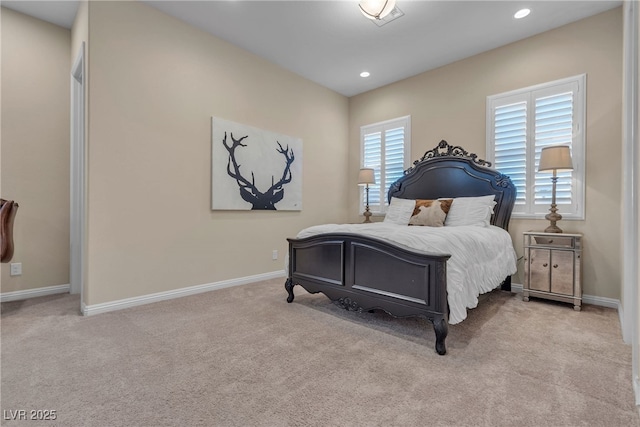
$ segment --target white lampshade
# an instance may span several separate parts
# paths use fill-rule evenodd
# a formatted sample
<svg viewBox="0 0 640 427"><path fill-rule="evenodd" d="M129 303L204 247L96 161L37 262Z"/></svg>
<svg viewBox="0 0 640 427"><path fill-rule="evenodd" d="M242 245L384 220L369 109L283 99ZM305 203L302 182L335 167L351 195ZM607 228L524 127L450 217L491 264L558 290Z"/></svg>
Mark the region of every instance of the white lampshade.
<svg viewBox="0 0 640 427"><path fill-rule="evenodd" d="M363 168L359 170L358 180L358 184L360 185L371 184L375 184L375 176L374 169L370 168Z"/></svg>
<svg viewBox="0 0 640 427"><path fill-rule="evenodd" d="M359 5L360 9L364 16L370 19L382 19L387 15L393 10L395 6L396 0L360 0Z"/></svg>
<svg viewBox="0 0 640 427"><path fill-rule="evenodd" d="M542 148L538 170L538 171L563 170L573 170L571 154L569 146L550 146Z"/></svg>

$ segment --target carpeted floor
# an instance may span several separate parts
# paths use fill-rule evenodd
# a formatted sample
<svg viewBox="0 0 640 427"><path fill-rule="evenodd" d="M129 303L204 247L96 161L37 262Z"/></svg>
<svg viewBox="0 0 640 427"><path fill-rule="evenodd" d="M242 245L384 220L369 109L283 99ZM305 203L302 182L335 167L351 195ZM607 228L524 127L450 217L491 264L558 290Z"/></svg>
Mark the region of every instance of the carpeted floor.
<svg viewBox="0 0 640 427"><path fill-rule="evenodd" d="M1 304L1 393L2 425L13 426L420 426L640 426L631 384L631 349L622 342L617 311L588 305L576 313L571 306L543 301L522 302L520 296L498 291L487 294L464 322L450 327L445 357L434 352L434 334L431 325L424 319L394 319L383 313L357 313L344 311L320 294L311 296L296 286L296 300L288 305L282 280L271 280L89 317L78 316L79 297L64 295ZM31 410L55 410L56 421L13 421L8 419L23 409L29 419Z"/></svg>

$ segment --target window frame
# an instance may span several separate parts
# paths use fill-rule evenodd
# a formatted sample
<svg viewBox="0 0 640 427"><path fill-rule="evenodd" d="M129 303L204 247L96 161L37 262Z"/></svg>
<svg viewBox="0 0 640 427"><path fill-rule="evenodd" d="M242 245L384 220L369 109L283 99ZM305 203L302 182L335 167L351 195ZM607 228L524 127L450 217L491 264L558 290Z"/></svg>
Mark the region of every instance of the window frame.
<svg viewBox="0 0 640 427"><path fill-rule="evenodd" d="M527 103L526 130L526 189L524 210L516 204L511 218L524 219L544 219L549 212L550 202L543 212L535 203L535 178L538 173L536 167L535 120L535 100L543 97L561 93L564 88L575 85L572 122L573 129L572 133L571 150L574 169L572 173L572 198L571 211L567 211L566 205L559 205L558 209L564 220L584 220L585 216L586 138L586 73L494 95L487 96L486 103L486 157L495 167L495 143L494 139L495 107L523 101Z"/></svg>
<svg viewBox="0 0 640 427"><path fill-rule="evenodd" d="M364 151L365 135L381 131L384 135L384 131L389 129L404 128L403 155L403 171L407 170L410 166L411 160L411 115L400 117L370 124L361 126L360 129L360 168L364 167L365 154ZM383 188L382 184L384 177L378 183L380 186L380 199L382 203L374 205L370 204L370 210L373 216L384 216L388 208L388 203L387 199L388 193L388 188ZM364 212L365 206L365 185L359 185L359 208L360 212ZM375 168L379 176L383 176L378 168ZM384 136L382 141L384 144Z"/></svg>

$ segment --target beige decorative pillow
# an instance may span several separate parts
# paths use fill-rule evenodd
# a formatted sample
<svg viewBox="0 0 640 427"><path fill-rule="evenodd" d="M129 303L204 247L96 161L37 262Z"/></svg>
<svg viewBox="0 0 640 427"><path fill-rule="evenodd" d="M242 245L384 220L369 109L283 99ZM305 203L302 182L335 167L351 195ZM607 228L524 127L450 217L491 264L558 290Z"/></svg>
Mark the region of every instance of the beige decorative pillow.
<svg viewBox="0 0 640 427"><path fill-rule="evenodd" d="M413 214L409 222L409 225L440 227L444 226L444 223L452 203L452 199L434 200L422 200L418 199L416 202Z"/></svg>

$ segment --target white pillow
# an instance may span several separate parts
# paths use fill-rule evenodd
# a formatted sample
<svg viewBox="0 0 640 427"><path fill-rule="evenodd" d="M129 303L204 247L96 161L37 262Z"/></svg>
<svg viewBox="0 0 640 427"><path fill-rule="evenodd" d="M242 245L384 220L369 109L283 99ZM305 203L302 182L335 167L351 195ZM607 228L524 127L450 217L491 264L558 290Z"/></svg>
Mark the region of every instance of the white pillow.
<svg viewBox="0 0 640 427"><path fill-rule="evenodd" d="M445 221L445 226L480 226L485 227L490 225L490 220L493 213L493 208L496 204L494 195L476 197L466 197L454 198L450 209Z"/></svg>
<svg viewBox="0 0 640 427"><path fill-rule="evenodd" d="M391 223L399 225L403 225L407 226L412 215L416 204L415 200L398 198L392 197L391 201L383 222Z"/></svg>

